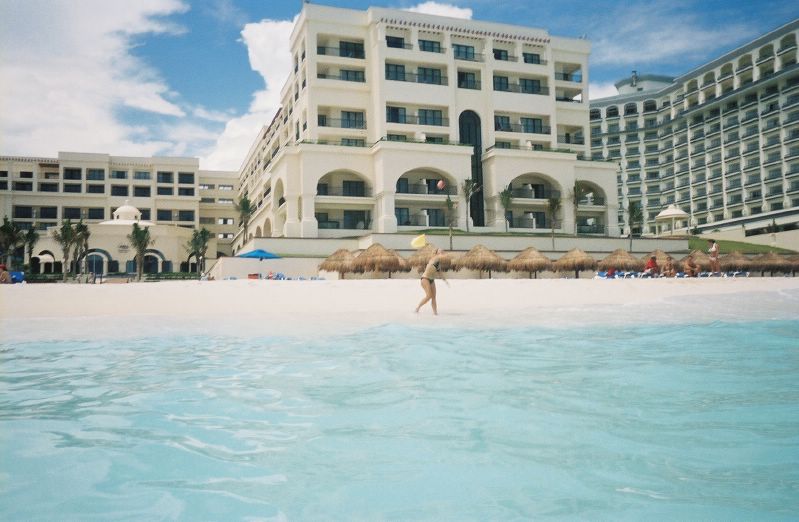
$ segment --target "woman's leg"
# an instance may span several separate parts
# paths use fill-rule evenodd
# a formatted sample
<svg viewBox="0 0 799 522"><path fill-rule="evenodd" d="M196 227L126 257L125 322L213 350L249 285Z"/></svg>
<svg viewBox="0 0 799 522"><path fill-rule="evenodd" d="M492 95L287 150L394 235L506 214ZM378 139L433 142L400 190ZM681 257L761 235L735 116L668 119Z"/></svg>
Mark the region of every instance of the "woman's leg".
<svg viewBox="0 0 799 522"><path fill-rule="evenodd" d="M436 287L434 282L429 282L429 285L431 289L431 304L433 311L434 315L438 315L437 312L436 290Z"/></svg>
<svg viewBox="0 0 799 522"><path fill-rule="evenodd" d="M421 278L421 285L425 292L425 296L417 306L415 311L418 312L421 307L433 298L433 293L431 289L431 282L425 278Z"/></svg>

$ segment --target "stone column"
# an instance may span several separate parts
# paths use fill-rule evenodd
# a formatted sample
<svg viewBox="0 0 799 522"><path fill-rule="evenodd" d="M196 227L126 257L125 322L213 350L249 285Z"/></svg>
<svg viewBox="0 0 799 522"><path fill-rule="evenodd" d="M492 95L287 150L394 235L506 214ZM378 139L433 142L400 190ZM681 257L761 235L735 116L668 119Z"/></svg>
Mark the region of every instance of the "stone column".
<svg viewBox="0 0 799 522"><path fill-rule="evenodd" d="M284 226L284 237L301 237L301 230L299 218L299 197L295 195L285 195L286 220Z"/></svg>
<svg viewBox="0 0 799 522"><path fill-rule="evenodd" d="M375 222L374 231L382 233L395 233L397 230L397 222L395 212L395 192L384 191L378 195L376 203L376 212L377 214Z"/></svg>
<svg viewBox="0 0 799 522"><path fill-rule="evenodd" d="M315 217L315 193L306 193L301 196L302 219L300 225L300 235L304 238L314 238L318 237L318 223Z"/></svg>

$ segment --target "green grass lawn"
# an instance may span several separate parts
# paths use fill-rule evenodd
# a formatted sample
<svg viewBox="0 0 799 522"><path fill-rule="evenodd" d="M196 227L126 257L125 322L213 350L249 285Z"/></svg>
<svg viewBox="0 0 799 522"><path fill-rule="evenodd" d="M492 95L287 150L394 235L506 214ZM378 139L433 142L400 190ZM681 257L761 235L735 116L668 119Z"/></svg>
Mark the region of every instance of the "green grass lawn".
<svg viewBox="0 0 799 522"><path fill-rule="evenodd" d="M734 251L738 251L745 254L760 254L770 252L774 252L782 254L792 254L796 252L786 249L737 241L725 240L718 240L721 255ZM706 238L693 236L689 240L689 249L695 250L708 251L708 243Z"/></svg>

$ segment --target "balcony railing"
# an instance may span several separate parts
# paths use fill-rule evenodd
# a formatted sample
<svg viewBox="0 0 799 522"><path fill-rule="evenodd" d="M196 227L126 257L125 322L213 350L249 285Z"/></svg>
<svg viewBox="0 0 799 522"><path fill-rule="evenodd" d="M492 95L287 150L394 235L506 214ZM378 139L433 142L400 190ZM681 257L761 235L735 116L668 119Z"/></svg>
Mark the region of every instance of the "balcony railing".
<svg viewBox="0 0 799 522"><path fill-rule="evenodd" d="M416 115L407 115L401 117L388 119L387 123L412 124L435 126L449 126L449 122L448 118L424 117L420 117Z"/></svg>
<svg viewBox="0 0 799 522"><path fill-rule="evenodd" d="M583 137L579 136L574 136L558 135L558 143L565 144L569 144L584 145L585 141Z"/></svg>
<svg viewBox="0 0 799 522"><path fill-rule="evenodd" d="M484 55L479 53L460 52L457 50L454 51L454 57L456 60L460 60L476 62L484 62Z"/></svg>
<svg viewBox="0 0 799 522"><path fill-rule="evenodd" d="M580 74L565 73L555 72L555 79L558 80L580 83L582 82L582 75Z"/></svg>
<svg viewBox="0 0 799 522"><path fill-rule="evenodd" d="M318 73L316 78L323 79L328 79L346 81L354 82L365 83L365 76L363 75L358 76L344 75L338 75L323 73Z"/></svg>
<svg viewBox="0 0 799 522"><path fill-rule="evenodd" d="M553 221L548 219L539 219L524 217L520 218L515 218L509 222L512 228L531 229L544 229L551 230L553 227ZM560 221L554 221L554 229L560 229Z"/></svg>
<svg viewBox="0 0 799 522"><path fill-rule="evenodd" d="M578 201L578 205L597 206L602 206L606 203L604 197L599 196L595 196L591 198L583 198Z"/></svg>
<svg viewBox="0 0 799 522"><path fill-rule="evenodd" d="M511 194L513 198L530 199L540 199L561 198L560 191L559 191L546 188L540 189L521 188L511 189Z"/></svg>
<svg viewBox="0 0 799 522"><path fill-rule="evenodd" d="M333 47L317 46L317 55L336 56L350 58L363 59L365 58L365 54L363 50L353 49L344 49Z"/></svg>
<svg viewBox="0 0 799 522"><path fill-rule="evenodd" d="M475 90L481 90L481 82L477 80L458 80L458 88L468 89Z"/></svg>
<svg viewBox="0 0 799 522"><path fill-rule="evenodd" d="M339 119L333 118L318 118L318 126L322 127L356 129L366 129L366 120L361 120Z"/></svg>
<svg viewBox="0 0 799 522"><path fill-rule="evenodd" d="M547 126L536 126L516 124L506 123L495 123L495 130L503 132L523 133L532 134L551 134L551 127Z"/></svg>
<svg viewBox="0 0 799 522"><path fill-rule="evenodd" d="M317 196L329 196L352 197L367 198L372 196L371 189L365 186L347 187L334 187L328 186L320 191L318 186L317 192Z"/></svg>
<svg viewBox="0 0 799 522"><path fill-rule="evenodd" d="M549 90L547 86L539 87L527 87L517 83L511 83L504 85L494 83L494 91L503 92L508 92L543 95L549 95Z"/></svg>
<svg viewBox="0 0 799 522"><path fill-rule="evenodd" d="M444 86L448 85L448 80L446 76L433 76L413 73L395 74L386 74L386 80L401 81L415 83L438 85L442 85Z"/></svg>
<svg viewBox="0 0 799 522"><path fill-rule="evenodd" d="M605 234L605 225L600 224L588 225L581 225L577 224L577 234Z"/></svg>
<svg viewBox="0 0 799 522"><path fill-rule="evenodd" d="M447 186L443 189L439 189L436 185L432 188L428 185L424 183L419 183L415 184L409 184L406 186L398 186L395 193L400 194L433 195L457 195L457 187L451 186Z"/></svg>

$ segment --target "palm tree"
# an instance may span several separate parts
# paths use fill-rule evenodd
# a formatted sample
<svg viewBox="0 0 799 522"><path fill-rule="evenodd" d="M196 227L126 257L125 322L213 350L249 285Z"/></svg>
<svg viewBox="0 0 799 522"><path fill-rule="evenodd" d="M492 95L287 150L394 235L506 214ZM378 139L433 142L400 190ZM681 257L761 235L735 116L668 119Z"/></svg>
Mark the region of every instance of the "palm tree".
<svg viewBox="0 0 799 522"><path fill-rule="evenodd" d="M469 218L471 213L470 210L471 200L472 196L481 190L480 184L471 179L465 179L462 185L464 196L466 203L467 217L466 222L467 232L469 232Z"/></svg>
<svg viewBox="0 0 799 522"><path fill-rule="evenodd" d="M552 234L552 250L556 249L555 248L555 231L556 219L559 211L561 207L561 199L555 196L548 198L547 214L551 222Z"/></svg>
<svg viewBox="0 0 799 522"><path fill-rule="evenodd" d="M23 240L26 247L28 257L28 261L29 265L32 264L32 259L35 246L38 241L40 237L39 233L36 230L37 225L35 224L25 233Z"/></svg>
<svg viewBox="0 0 799 522"><path fill-rule="evenodd" d="M453 228L454 214L453 216L455 206L449 194L447 194L446 202L449 231L449 250L452 251L453 249Z"/></svg>
<svg viewBox="0 0 799 522"><path fill-rule="evenodd" d="M253 215L256 209L246 195L243 195L235 204L235 208L239 214L240 224L243 228L244 238L243 236L242 246L245 244L248 238L248 227L251 216Z"/></svg>
<svg viewBox="0 0 799 522"><path fill-rule="evenodd" d="M70 251L76 239L75 229L69 219L62 221L60 228L52 230L53 239L58 243L62 250L63 254L63 261L62 265L63 281L66 281L69 273L70 273Z"/></svg>
<svg viewBox="0 0 799 522"><path fill-rule="evenodd" d="M641 208L640 203L636 201L629 201L628 206L628 219L630 230L630 251L632 251L633 233L633 228L640 225L643 220L643 212Z"/></svg>
<svg viewBox="0 0 799 522"><path fill-rule="evenodd" d="M197 259L197 270L200 275L204 272L204 261L211 235L210 231L209 231L203 227L199 230L194 230L191 238L185 246L186 249L189 254L194 254Z"/></svg>
<svg viewBox="0 0 799 522"><path fill-rule="evenodd" d="M575 236L577 236L578 217L578 213L579 205L580 201L587 192L585 188L576 182L575 182L572 190L572 194L574 217Z"/></svg>
<svg viewBox="0 0 799 522"><path fill-rule="evenodd" d="M147 248L154 243L154 239L151 237L149 229L146 227L140 227L138 223L133 223L132 228L132 232L127 237L132 248L134 249L137 268L137 276L138 280L141 280L143 269L143 263Z"/></svg>
<svg viewBox="0 0 799 522"><path fill-rule="evenodd" d="M507 234L509 228L507 216L508 211L512 202L512 192L509 186L506 186L505 189L500 192L499 193L500 202L504 210L504 219L506 232Z"/></svg>
<svg viewBox="0 0 799 522"><path fill-rule="evenodd" d="M87 284L89 281L89 238L92 234L89 230L89 226L84 223L81 219L75 226L75 253L74 257L76 262L81 259L83 260L83 267L81 271L85 274Z"/></svg>
<svg viewBox="0 0 799 522"><path fill-rule="evenodd" d="M9 220L7 216L4 216L2 226L0 226L0 249L6 259L6 263L10 268L12 264L14 253L19 243L23 242L23 232L17 223Z"/></svg>

